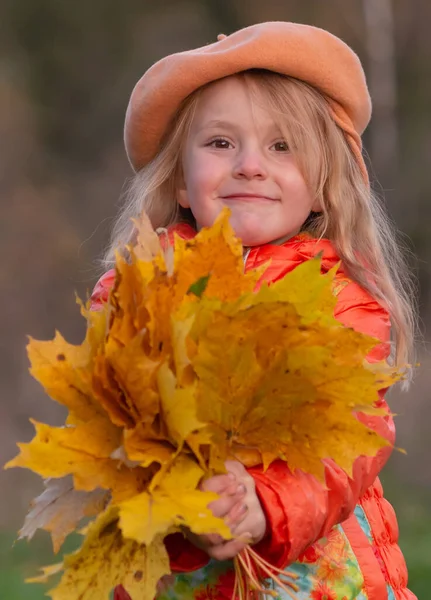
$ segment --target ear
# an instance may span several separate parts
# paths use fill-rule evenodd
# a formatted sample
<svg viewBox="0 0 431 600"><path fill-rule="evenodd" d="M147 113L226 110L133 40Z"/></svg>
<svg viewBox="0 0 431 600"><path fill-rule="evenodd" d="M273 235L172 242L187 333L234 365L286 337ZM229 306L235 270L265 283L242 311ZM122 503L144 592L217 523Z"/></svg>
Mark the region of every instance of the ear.
<svg viewBox="0 0 431 600"><path fill-rule="evenodd" d="M176 198L179 205L183 208L190 208L190 205L188 197L187 190L184 188L178 188L177 191Z"/></svg>
<svg viewBox="0 0 431 600"><path fill-rule="evenodd" d="M189 209L190 207L185 180L182 169L177 175L176 180L176 198L179 205L183 208Z"/></svg>

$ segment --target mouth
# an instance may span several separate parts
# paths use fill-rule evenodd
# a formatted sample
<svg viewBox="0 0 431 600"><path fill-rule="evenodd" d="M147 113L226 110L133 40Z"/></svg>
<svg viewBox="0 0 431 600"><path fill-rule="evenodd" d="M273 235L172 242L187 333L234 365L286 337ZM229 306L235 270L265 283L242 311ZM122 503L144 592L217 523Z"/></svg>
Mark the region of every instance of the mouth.
<svg viewBox="0 0 431 600"><path fill-rule="evenodd" d="M237 194L230 194L222 197L223 200L242 201L269 201L273 202L279 200L273 197L267 196L261 194L247 193L239 193Z"/></svg>

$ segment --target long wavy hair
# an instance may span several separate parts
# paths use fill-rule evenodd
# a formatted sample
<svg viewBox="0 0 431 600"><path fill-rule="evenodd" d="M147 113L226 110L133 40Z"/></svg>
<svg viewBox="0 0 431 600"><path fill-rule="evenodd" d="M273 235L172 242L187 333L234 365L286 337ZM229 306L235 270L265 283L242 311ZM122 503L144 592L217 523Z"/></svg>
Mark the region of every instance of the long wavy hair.
<svg viewBox="0 0 431 600"><path fill-rule="evenodd" d="M400 366L412 359L416 326L415 286L395 229L377 196L365 181L344 134L332 118L328 103L324 96L305 82L268 71L252 70L235 75L244 81L254 102L263 105L273 116L282 131L313 196L321 201L322 212L311 214L301 229L318 238L327 238L331 240L350 277L386 306L391 317L394 345L394 361ZM104 259L105 266L112 265L115 249L123 248L133 240L134 231L131 219L145 211L149 216L154 228L167 227L179 221L186 221L195 225L192 213L180 207L176 198L178 185L182 172L182 158L183 150L201 93L211 83L192 94L184 101L162 142L160 151L155 158L133 177L126 191L123 206L112 231L111 242Z"/></svg>

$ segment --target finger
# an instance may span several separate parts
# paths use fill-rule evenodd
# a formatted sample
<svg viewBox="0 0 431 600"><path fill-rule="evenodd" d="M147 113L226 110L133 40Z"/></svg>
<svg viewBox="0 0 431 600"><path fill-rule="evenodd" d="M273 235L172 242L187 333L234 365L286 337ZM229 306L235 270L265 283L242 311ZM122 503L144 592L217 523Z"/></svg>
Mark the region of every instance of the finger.
<svg viewBox="0 0 431 600"><path fill-rule="evenodd" d="M207 551L210 547L222 544L226 541L218 534L196 534L188 530L186 534L188 539L196 546Z"/></svg>
<svg viewBox="0 0 431 600"><path fill-rule="evenodd" d="M200 486L201 491L208 491L213 492L218 494L225 493L235 493L236 489L238 485L236 479L234 475L225 474L221 475L215 476L203 481Z"/></svg>
<svg viewBox="0 0 431 600"><path fill-rule="evenodd" d="M225 540L224 538L218 534L203 534L199 536L200 540L204 547L214 546L222 544L226 541Z"/></svg>
<svg viewBox="0 0 431 600"><path fill-rule="evenodd" d="M249 534L245 532L253 532L252 543L256 543L261 540L267 528L267 521L262 511L256 512L250 507L244 519L231 529L232 534L237 538L242 538Z"/></svg>
<svg viewBox="0 0 431 600"><path fill-rule="evenodd" d="M215 517L224 518L233 508L238 502L243 501L245 494L241 490L241 493L237 493L231 496L227 495L223 495L219 498L209 503L208 507L212 512Z"/></svg>
<svg viewBox="0 0 431 600"><path fill-rule="evenodd" d="M225 519L226 524L230 527L231 531L233 532L237 526L241 523L247 515L248 511L248 506L241 500L236 503L226 516Z"/></svg>
<svg viewBox="0 0 431 600"><path fill-rule="evenodd" d="M241 462L234 460L229 460L225 461L225 467L228 472L229 473L233 474L237 479L241 479L243 477L248 475L248 474L244 466Z"/></svg>
<svg viewBox="0 0 431 600"><path fill-rule="evenodd" d="M239 539L231 540L223 544L217 545L209 548L207 551L209 555L217 560L227 560L235 557L239 553L248 545L248 541L245 537L244 539Z"/></svg>

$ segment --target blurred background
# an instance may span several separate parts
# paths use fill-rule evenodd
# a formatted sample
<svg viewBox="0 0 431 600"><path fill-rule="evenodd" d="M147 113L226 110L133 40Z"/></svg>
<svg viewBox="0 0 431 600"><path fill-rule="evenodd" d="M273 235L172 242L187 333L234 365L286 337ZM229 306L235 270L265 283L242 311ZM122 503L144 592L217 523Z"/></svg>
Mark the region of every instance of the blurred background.
<svg viewBox="0 0 431 600"><path fill-rule="evenodd" d="M345 40L360 55L366 70L374 103L374 119L363 140L372 162L374 186L382 193L389 211L418 259L410 261L420 283L420 309L423 340L417 345L421 367L408 395L394 390L388 399L397 417L399 447L407 449L407 456L396 451L381 477L399 517L402 547L409 565L411 589L423 600L431 596L431 450L430 421L431 360L428 352L426 328L431 319L430 257L431 253L431 3L427 0L187 0L98 0L69 2L56 0L1 0L0 5L0 286L1 339L0 344L0 464L16 455L16 441L27 441L34 435L29 416L54 425L62 423L63 410L48 399L29 374L25 348L27 334L39 339L51 339L57 327L69 341L80 343L85 331L75 300L75 293L85 299L101 272L96 260L102 255L125 182L132 175L122 145L123 118L132 87L147 67L166 54L213 42L221 31L227 35L238 28L266 20L291 20L323 27ZM31 500L43 488L38 476L17 469L0 473L0 599L42 599L43 587L22 584L23 577L34 575L39 566L53 562L48 535L40 532L30 544L22 541L11 547Z"/></svg>

